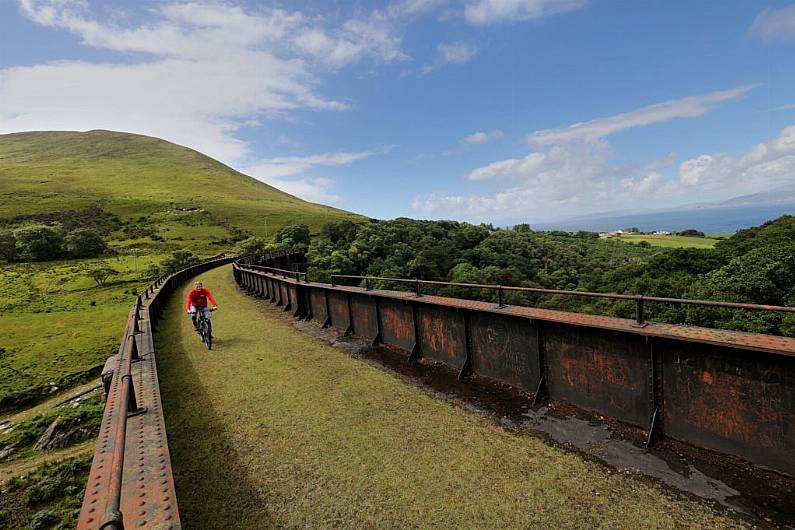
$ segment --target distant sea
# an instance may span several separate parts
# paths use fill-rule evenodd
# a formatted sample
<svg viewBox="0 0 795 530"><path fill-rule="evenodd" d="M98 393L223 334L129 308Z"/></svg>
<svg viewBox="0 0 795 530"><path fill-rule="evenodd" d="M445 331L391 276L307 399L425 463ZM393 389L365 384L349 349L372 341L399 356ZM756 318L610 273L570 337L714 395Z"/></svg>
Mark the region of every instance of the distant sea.
<svg viewBox="0 0 795 530"><path fill-rule="evenodd" d="M740 229L758 225L786 214L795 215L795 203L764 205L719 207L631 214L620 216L593 217L530 225L535 230L559 230L572 231L581 230L599 232L616 230L635 226L642 231L664 230L673 232L692 228L708 233L733 233Z"/></svg>

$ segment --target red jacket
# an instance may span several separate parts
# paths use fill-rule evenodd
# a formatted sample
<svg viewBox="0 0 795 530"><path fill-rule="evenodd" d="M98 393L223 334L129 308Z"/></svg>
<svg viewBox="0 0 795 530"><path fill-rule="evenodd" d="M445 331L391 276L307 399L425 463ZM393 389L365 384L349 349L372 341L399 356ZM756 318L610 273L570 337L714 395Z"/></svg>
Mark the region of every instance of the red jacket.
<svg viewBox="0 0 795 530"><path fill-rule="evenodd" d="M209 299L215 307L217 303L208 289L203 288L200 290L192 289L187 296L186 309L190 310L191 306L200 307L207 307L207 300Z"/></svg>

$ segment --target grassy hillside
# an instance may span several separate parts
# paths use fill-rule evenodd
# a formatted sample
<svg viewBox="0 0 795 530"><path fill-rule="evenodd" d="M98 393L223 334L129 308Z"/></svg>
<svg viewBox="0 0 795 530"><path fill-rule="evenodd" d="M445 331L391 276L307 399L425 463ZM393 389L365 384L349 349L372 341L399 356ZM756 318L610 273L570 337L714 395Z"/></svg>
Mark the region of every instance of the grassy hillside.
<svg viewBox="0 0 795 530"><path fill-rule="evenodd" d="M344 211L306 202L240 173L196 151L151 137L107 131L84 132L37 132L0 135L0 219L27 214L79 209L100 202L107 210L127 219L166 211L175 207L185 208L202 207L216 217L257 235L265 235L266 222L270 231L286 224L306 223L312 228L318 228L326 222L353 216Z"/></svg>
<svg viewBox="0 0 795 530"><path fill-rule="evenodd" d="M695 237L672 235L634 234L622 234L619 240L637 244L643 241L649 242L650 246L668 248L702 248L707 249L714 248L715 244L722 239L714 237Z"/></svg>
<svg viewBox="0 0 795 530"><path fill-rule="evenodd" d="M232 249L236 241L251 235L272 236L277 229L289 224L308 224L314 231L329 221L361 218L343 211L303 201L240 173L196 151L154 138L107 131L85 132L41 132L0 135L0 233L35 224L59 225L65 228L87 227L101 232L110 250L102 258L72 259L31 263L0 263L0 287L4 295L0 307L0 413L39 401L96 375L107 357L115 352L126 316L135 295L150 282L146 267L159 263L175 250L187 249L204 258ZM98 286L88 273L99 267L109 267L118 272L103 286Z"/></svg>

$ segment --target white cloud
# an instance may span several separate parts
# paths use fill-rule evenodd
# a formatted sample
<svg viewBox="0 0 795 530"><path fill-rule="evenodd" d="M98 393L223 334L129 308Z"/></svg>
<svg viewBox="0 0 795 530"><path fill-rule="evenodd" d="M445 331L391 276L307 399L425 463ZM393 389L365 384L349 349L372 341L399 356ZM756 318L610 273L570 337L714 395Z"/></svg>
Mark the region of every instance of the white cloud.
<svg viewBox="0 0 795 530"><path fill-rule="evenodd" d="M332 180L320 177L321 178L301 179L286 179L274 178L262 179L267 183L285 192L311 202L327 204L333 204L340 201L341 197L330 190L334 184Z"/></svg>
<svg viewBox="0 0 795 530"><path fill-rule="evenodd" d="M468 144L479 144L500 139L504 136L503 131L496 129L490 132L485 132L479 131L465 137L461 141Z"/></svg>
<svg viewBox="0 0 795 530"><path fill-rule="evenodd" d="M750 28L750 33L758 38L768 41L775 40L786 40L795 39L795 4L778 8L770 8L765 10L755 19Z"/></svg>
<svg viewBox="0 0 795 530"><path fill-rule="evenodd" d="M573 141L595 141L617 132L632 128L645 126L678 118L700 117L716 105L720 103L740 98L760 84L750 84L722 91L716 91L703 95L687 97L646 106L632 111L604 118L599 118L562 128L537 131L527 137L527 144L541 146Z"/></svg>
<svg viewBox="0 0 795 530"><path fill-rule="evenodd" d="M343 25L330 33L321 28L309 27L299 32L294 41L295 45L299 50L312 56L314 60L333 69L337 69L367 58L383 63L408 60L409 56L401 50L401 38L394 18L380 11L375 11L367 18L347 20Z"/></svg>
<svg viewBox="0 0 795 530"><path fill-rule="evenodd" d="M119 61L59 61L0 69L0 133L28 130L71 130L112 129L156 136L197 149L232 166L270 167L271 179L291 175L314 166L346 163L344 155L363 157L371 154L344 153L311 160L289 159L257 161L246 142L236 136L241 128L261 125L264 121L282 118L297 109L340 111L350 109L349 103L327 99L318 93L318 73L368 59L379 63L404 60L396 15L378 10L342 21L336 28L323 19L281 9L260 8L249 11L237 5L209 0L161 3L136 13L143 21L121 14L101 15L108 6L92 0L18 0L22 13L39 25L75 33L86 46L126 54ZM282 181L287 189L313 200L333 200L328 179ZM412 0L399 5L407 15L432 8L432 0Z"/></svg>
<svg viewBox="0 0 795 530"><path fill-rule="evenodd" d="M334 181L324 177L286 178L307 172L317 167L327 167L347 165L374 155L375 151L364 151L362 152L343 152L327 153L298 157L277 157L260 161L255 164L243 168L243 172L286 192L312 202L330 204L340 202L340 197L331 191L334 185ZM388 146L381 150L389 150Z"/></svg>
<svg viewBox="0 0 795 530"><path fill-rule="evenodd" d="M473 45L463 42L447 42L438 44L436 57L433 63L425 65L420 70L422 74L428 74L445 64L454 64L459 65L467 63L477 55L477 49Z"/></svg>
<svg viewBox="0 0 795 530"><path fill-rule="evenodd" d="M725 194L727 190L736 195L772 188L782 185L795 183L795 124L783 129L776 138L754 146L750 151L739 157L721 153L707 154L682 162L679 169L679 181L684 187L686 193L693 189Z"/></svg>
<svg viewBox="0 0 795 530"><path fill-rule="evenodd" d="M437 48L438 52L439 60L445 63L454 64L465 64L475 57L477 51L475 47L470 44L463 42L450 42L448 43L440 43Z"/></svg>
<svg viewBox="0 0 795 530"><path fill-rule="evenodd" d="M470 24L481 25L531 20L579 9L586 5L587 0L472 0L464 7L464 17Z"/></svg>
<svg viewBox="0 0 795 530"><path fill-rule="evenodd" d="M370 151L362 152L347 152L327 153L298 157L277 157L264 160L254 165L247 167L246 171L253 176L265 180L298 174L319 166L333 166L346 165L370 157L376 153Z"/></svg>
<svg viewBox="0 0 795 530"><path fill-rule="evenodd" d="M772 108L766 110L766 112L777 112L782 111L795 110L795 103L791 103L793 104L787 104Z"/></svg>
<svg viewBox="0 0 795 530"><path fill-rule="evenodd" d="M639 199L654 200L654 204L685 198L692 202L696 193L715 188L724 195L732 191L747 189L733 180L738 163L723 155L708 155L683 163L680 168L680 176L666 176L664 170L674 164L671 155L641 167L632 164L618 165L613 162L613 151L606 137L616 132L679 118L702 116L717 104L741 97L756 85L747 86L655 104L633 111L557 129L542 130L528 135L528 143L536 149L523 157L496 161L471 170L464 178L483 186L498 187L497 191L469 195L439 192L416 198L412 205L418 211L427 216L464 215L472 219L514 220L559 215L567 208L577 213L613 208ZM745 173L775 173L780 176L789 165L784 154L794 149L795 130L773 141L758 146L741 159L755 170ZM755 183L778 181L770 178L758 176ZM470 138L477 141L485 137L477 133Z"/></svg>

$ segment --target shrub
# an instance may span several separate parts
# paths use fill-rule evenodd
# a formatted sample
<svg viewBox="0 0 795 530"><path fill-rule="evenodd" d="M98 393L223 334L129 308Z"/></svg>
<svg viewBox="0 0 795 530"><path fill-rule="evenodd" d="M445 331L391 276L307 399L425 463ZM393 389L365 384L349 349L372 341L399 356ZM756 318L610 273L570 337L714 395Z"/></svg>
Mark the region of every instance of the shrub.
<svg viewBox="0 0 795 530"><path fill-rule="evenodd" d="M79 228L68 233L65 239L65 247L67 252L73 257L79 258L88 257L95 257L100 255L107 250L107 246L101 235L97 231L86 228Z"/></svg>
<svg viewBox="0 0 795 530"><path fill-rule="evenodd" d="M116 270L107 266L101 266L88 271L88 275L96 282L98 286L104 286L107 281L111 276L120 274L118 273L120 272Z"/></svg>
<svg viewBox="0 0 795 530"><path fill-rule="evenodd" d="M281 247L292 248L308 248L310 241L310 232L308 226L304 224L298 225L289 225L284 227L277 231L274 237L274 241Z"/></svg>
<svg viewBox="0 0 795 530"><path fill-rule="evenodd" d="M144 272L145 278L154 278L158 277L161 273L161 267L156 264L152 263L147 266ZM138 293L133 293L136 294Z"/></svg>
<svg viewBox="0 0 795 530"><path fill-rule="evenodd" d="M254 255L263 253L269 245L262 239L252 236L238 243L235 247L234 252L238 255Z"/></svg>
<svg viewBox="0 0 795 530"><path fill-rule="evenodd" d="M175 251L171 256L169 256L161 262L161 269L169 274L177 271L183 268L196 264L200 262L199 258L189 250L185 249Z"/></svg>
<svg viewBox="0 0 795 530"><path fill-rule="evenodd" d="M10 262L15 260L17 258L16 241L13 233L9 231L0 232L0 258Z"/></svg>
<svg viewBox="0 0 795 530"><path fill-rule="evenodd" d="M54 259L60 256L63 252L64 239L61 228L57 227L42 225L33 225L14 230L13 235L15 239L15 246L19 259L29 261L41 261Z"/></svg>

